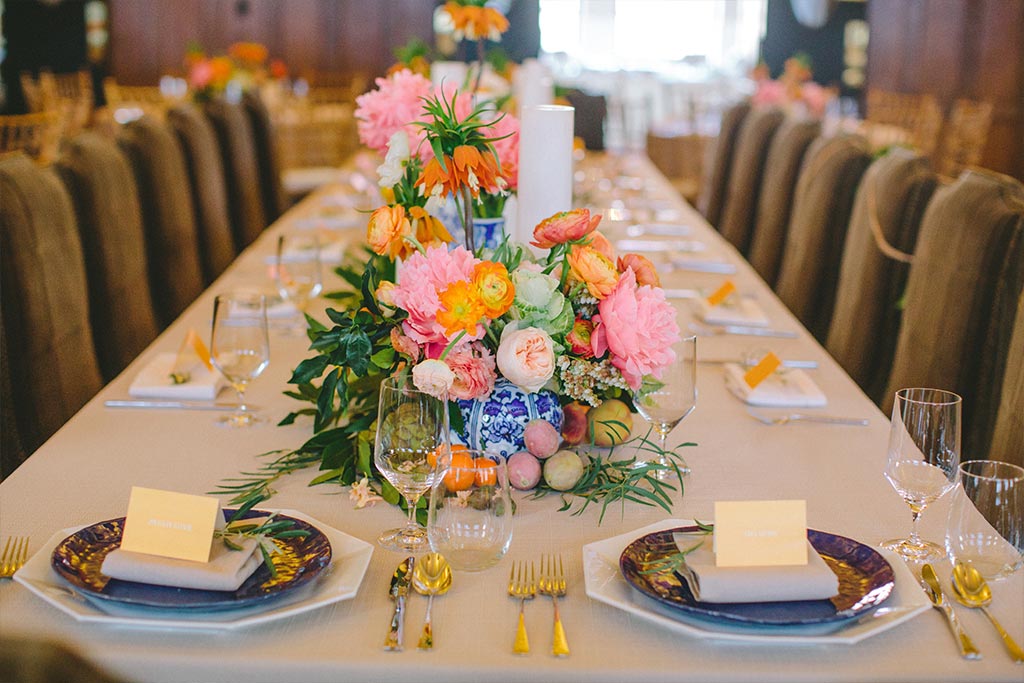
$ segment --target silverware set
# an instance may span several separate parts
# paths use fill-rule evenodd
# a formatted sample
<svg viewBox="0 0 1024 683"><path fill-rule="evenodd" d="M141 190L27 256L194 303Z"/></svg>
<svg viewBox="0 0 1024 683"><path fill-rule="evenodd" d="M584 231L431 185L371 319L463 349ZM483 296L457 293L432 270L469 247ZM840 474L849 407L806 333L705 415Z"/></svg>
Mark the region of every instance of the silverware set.
<svg viewBox="0 0 1024 683"><path fill-rule="evenodd" d="M529 654L529 642L525 625L525 605L527 600L531 600L538 594L551 596L554 614L552 645L552 655L559 657L567 657L570 651L558 607L558 598L567 596L567 585L562 560L559 555L542 555L540 561L540 579L536 578L534 563L524 561L517 563L513 561L508 586L508 596L520 601L517 630L513 646L513 653L522 655Z"/></svg>
<svg viewBox="0 0 1024 683"><path fill-rule="evenodd" d="M13 537L8 537L2 553L0 556L0 579L11 579L14 575L26 562L28 558L28 548L29 536L19 537L15 536Z"/></svg>
<svg viewBox="0 0 1024 683"><path fill-rule="evenodd" d="M748 414L755 419L764 424L772 426L780 426L796 422L805 422L857 426L868 426L869 420L862 418L855 418L813 414L795 413L779 416L768 416L748 408Z"/></svg>

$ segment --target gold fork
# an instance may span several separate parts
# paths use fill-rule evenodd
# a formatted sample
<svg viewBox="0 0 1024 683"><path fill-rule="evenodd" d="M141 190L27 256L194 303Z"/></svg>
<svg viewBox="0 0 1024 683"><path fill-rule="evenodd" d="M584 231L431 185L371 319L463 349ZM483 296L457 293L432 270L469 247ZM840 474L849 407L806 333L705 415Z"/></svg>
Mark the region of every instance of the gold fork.
<svg viewBox="0 0 1024 683"><path fill-rule="evenodd" d="M517 631L513 648L513 653L525 655L529 653L529 645L524 617L525 604L526 600L533 599L536 594L536 583L534 565L531 561L529 565L529 576L527 576L526 562L517 563L513 562L508 587L508 594L512 597L520 600L520 608Z"/></svg>
<svg viewBox="0 0 1024 683"><path fill-rule="evenodd" d="M29 537L8 537L2 555L0 555L0 579L9 579L27 562Z"/></svg>
<svg viewBox="0 0 1024 683"><path fill-rule="evenodd" d="M552 596L554 611L554 625L552 654L561 657L568 656L570 652L564 630L560 618L557 598L566 596L566 583L561 556L541 556L541 576L539 587L541 594Z"/></svg>

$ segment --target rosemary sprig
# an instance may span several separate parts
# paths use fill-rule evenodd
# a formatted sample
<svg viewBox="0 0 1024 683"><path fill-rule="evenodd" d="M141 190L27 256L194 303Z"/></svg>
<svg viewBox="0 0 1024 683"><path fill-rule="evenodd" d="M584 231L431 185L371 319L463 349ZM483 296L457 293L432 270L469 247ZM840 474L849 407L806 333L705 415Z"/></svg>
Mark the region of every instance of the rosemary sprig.
<svg viewBox="0 0 1024 683"><path fill-rule="evenodd" d="M241 541L246 538L254 538L272 578L277 578L277 570L271 557L281 551L273 539L302 538L309 536L310 531L301 529L294 529L295 524L294 520L277 520L275 512L266 517L253 520L242 518L251 510L258 501L254 500L236 509L224 528L214 531L214 538L220 538L228 549L234 551L243 551Z"/></svg>
<svg viewBox="0 0 1024 683"><path fill-rule="evenodd" d="M668 572L678 572L685 563L687 556L702 546L705 542L704 536L712 534L715 527L711 524L703 523L698 520L694 520L698 529L694 532L702 537L691 545L677 552L649 562L645 562L641 574L654 574Z"/></svg>

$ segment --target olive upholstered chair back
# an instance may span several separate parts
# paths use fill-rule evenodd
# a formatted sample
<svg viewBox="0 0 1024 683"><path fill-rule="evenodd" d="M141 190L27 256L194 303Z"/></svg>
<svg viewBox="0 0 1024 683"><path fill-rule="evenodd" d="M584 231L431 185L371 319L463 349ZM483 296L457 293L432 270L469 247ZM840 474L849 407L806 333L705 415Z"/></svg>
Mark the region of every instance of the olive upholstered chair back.
<svg viewBox="0 0 1024 683"><path fill-rule="evenodd" d="M989 458L1015 464L1024 467L1024 294L1019 299L1014 329L1009 348L995 428L989 452Z"/></svg>
<svg viewBox="0 0 1024 683"><path fill-rule="evenodd" d="M935 189L937 178L927 159L906 149L897 148L872 163L863 177L855 199L841 264L834 311L825 347L870 398L879 403L890 370L901 318L900 301L904 293L912 255L925 208Z"/></svg>
<svg viewBox="0 0 1024 683"><path fill-rule="evenodd" d="M166 328L204 291L204 280L200 264L196 225L188 176L178 141L164 124L147 115L124 126L119 137L119 142L134 171L142 212L146 238L151 294L159 323Z"/></svg>
<svg viewBox="0 0 1024 683"><path fill-rule="evenodd" d="M866 141L858 136L844 136L817 139L807 151L798 180L778 278L775 289L780 298L817 340L825 342L832 313L840 263L853 201L860 179L870 162Z"/></svg>
<svg viewBox="0 0 1024 683"><path fill-rule="evenodd" d="M748 255L767 156L772 141L785 116L779 108L758 108L747 115L740 129L733 156L722 215L718 228L724 237L744 255Z"/></svg>
<svg viewBox="0 0 1024 683"><path fill-rule="evenodd" d="M885 412L891 410L894 392L904 387L933 387L953 391L963 396L963 459L982 458L987 455L998 406L1024 274L1024 187L1018 181L993 173L972 170L963 173L953 184L937 189L923 218L908 279L903 317L891 372L881 406Z"/></svg>
<svg viewBox="0 0 1024 683"><path fill-rule="evenodd" d="M21 155L0 160L0 275L2 279L2 334L7 347L6 370L11 389L13 414L21 447L26 456L35 450L103 387L90 325L88 289L82 246L71 200L52 168L43 168ZM8 473L17 463L8 463L7 438L4 434L3 471Z"/></svg>
<svg viewBox="0 0 1024 683"><path fill-rule="evenodd" d="M220 149L236 251L241 252L259 236L268 224L262 198L259 178L258 159L251 125L248 117L240 104L229 103L223 100L216 100L205 104L205 111L215 131Z"/></svg>
<svg viewBox="0 0 1024 683"><path fill-rule="evenodd" d="M798 175L806 152L812 142L820 135L821 125L819 121L791 118L782 124L772 139L765 165L748 256L748 260L769 286L774 286L777 278L787 232Z"/></svg>
<svg viewBox="0 0 1024 683"><path fill-rule="evenodd" d="M0 482L18 467L28 456L23 445L15 409L16 403L12 385L11 370L11 361L7 349L7 344L2 321L2 315L0 315L0 450Z"/></svg>
<svg viewBox="0 0 1024 683"><path fill-rule="evenodd" d="M237 254L234 242L229 211L223 163L220 155L216 134L210 122L199 109L187 102L171 107L166 114L168 123L177 136L185 161L193 200L201 261L206 285L212 283L231 263Z"/></svg>
<svg viewBox="0 0 1024 683"><path fill-rule="evenodd" d="M263 201L265 216L268 223L275 221L288 208L289 202L282 183L282 174L280 158L276 147L274 130L270 114L259 95L247 92L243 97L243 105L249 119L257 155L261 196Z"/></svg>
<svg viewBox="0 0 1024 683"><path fill-rule="evenodd" d="M705 163L706 172L698 202L698 209L711 225L717 227L721 219L736 141L740 127L744 119L749 113L751 108L749 102L743 101L732 106L723 113L719 133L714 144L709 146L709 157Z"/></svg>
<svg viewBox="0 0 1024 683"><path fill-rule="evenodd" d="M66 142L57 166L74 203L85 261L90 305L90 316L97 354L104 379L108 382L124 369L159 333L151 299L144 231L136 186L129 163L114 141L94 132L86 131Z"/></svg>

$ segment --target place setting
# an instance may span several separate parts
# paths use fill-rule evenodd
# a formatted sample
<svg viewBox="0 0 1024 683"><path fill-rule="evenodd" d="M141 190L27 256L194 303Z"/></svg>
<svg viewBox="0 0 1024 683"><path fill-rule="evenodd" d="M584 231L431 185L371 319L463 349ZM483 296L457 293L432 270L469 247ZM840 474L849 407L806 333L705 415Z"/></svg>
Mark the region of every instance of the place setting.
<svg viewBox="0 0 1024 683"><path fill-rule="evenodd" d="M126 508L126 516L57 531L13 577L34 594L78 621L163 629L233 630L289 617L355 596L371 559L372 546L296 510L221 509L219 499L133 486Z"/></svg>

